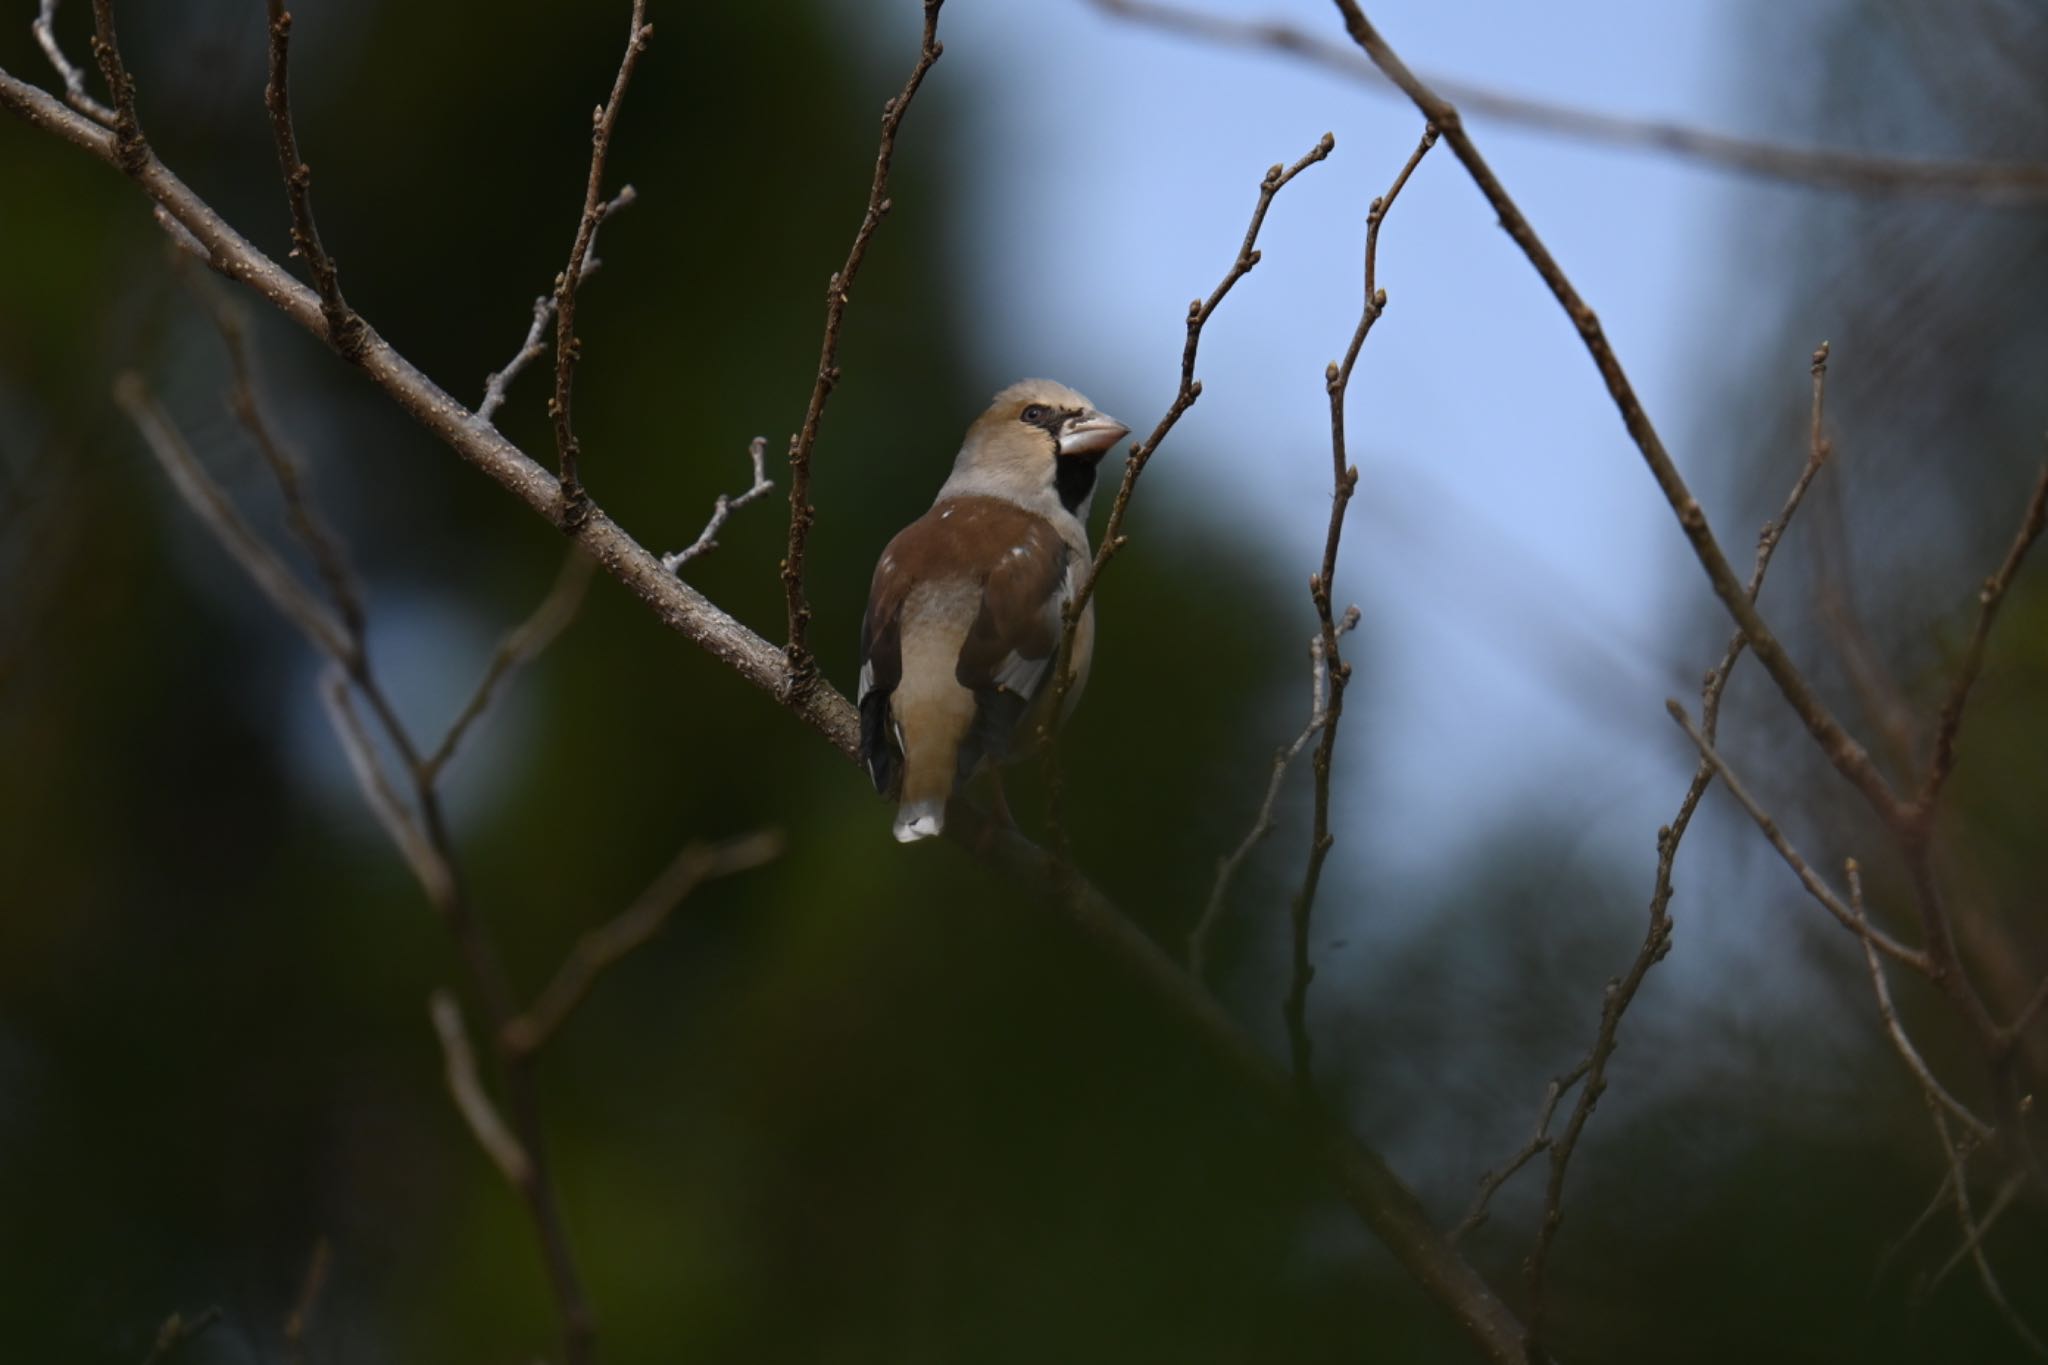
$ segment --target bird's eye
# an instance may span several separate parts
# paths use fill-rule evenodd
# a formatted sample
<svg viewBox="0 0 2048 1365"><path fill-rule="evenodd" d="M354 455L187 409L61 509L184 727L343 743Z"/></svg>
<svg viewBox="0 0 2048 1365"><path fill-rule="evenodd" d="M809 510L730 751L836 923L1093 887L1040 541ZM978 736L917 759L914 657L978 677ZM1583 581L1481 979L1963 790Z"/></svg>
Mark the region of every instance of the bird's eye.
<svg viewBox="0 0 2048 1365"><path fill-rule="evenodd" d="M1020 414L1020 420L1026 423L1035 424L1043 420L1046 414L1046 410L1042 405L1032 404L1025 407Z"/></svg>

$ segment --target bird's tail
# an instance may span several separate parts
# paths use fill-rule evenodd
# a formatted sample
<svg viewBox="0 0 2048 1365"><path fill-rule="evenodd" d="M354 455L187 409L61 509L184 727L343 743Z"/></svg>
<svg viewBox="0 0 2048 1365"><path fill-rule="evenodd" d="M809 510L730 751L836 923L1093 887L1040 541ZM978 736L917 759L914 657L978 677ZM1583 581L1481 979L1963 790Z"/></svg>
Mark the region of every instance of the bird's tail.
<svg viewBox="0 0 2048 1365"><path fill-rule="evenodd" d="M918 800L905 800L900 806L893 828L895 838L902 844L940 835L944 825L945 798L926 798Z"/></svg>

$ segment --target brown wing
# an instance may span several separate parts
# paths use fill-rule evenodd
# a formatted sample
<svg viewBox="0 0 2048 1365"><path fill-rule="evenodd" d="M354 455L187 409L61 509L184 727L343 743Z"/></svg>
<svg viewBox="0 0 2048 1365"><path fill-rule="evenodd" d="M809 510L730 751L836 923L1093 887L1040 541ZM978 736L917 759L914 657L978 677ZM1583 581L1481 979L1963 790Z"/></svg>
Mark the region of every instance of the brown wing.
<svg viewBox="0 0 2048 1365"><path fill-rule="evenodd" d="M963 643L955 674L958 683L976 694L976 728L959 757L963 777L986 755L1000 758L1021 715L1041 686L1058 641L1069 550L1046 520L998 498L967 497L943 501L892 540L878 563L862 628L860 680L856 695L862 717L862 754L877 789L887 795L895 789L901 761L889 705L902 673L902 616L911 592L920 585L968 580L982 589L977 615Z"/></svg>

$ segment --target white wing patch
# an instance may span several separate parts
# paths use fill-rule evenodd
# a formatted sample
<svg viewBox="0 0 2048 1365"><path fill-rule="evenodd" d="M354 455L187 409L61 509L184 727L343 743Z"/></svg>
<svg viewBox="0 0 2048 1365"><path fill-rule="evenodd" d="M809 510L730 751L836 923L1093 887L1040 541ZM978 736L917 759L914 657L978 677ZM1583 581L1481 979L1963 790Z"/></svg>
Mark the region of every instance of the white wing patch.
<svg viewBox="0 0 2048 1365"><path fill-rule="evenodd" d="M864 660L860 670L857 688L856 704L864 700L873 689L874 683L874 672L872 662Z"/></svg>

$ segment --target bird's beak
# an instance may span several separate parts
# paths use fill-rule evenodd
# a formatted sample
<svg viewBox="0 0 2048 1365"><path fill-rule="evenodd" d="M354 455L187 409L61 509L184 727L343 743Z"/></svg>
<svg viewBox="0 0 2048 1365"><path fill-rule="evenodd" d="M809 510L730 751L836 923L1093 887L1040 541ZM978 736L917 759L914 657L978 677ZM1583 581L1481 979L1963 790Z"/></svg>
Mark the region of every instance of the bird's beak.
<svg viewBox="0 0 2048 1365"><path fill-rule="evenodd" d="M1099 411L1091 410L1068 420L1061 428L1058 437L1058 454L1062 456L1100 456L1129 434L1129 427Z"/></svg>

